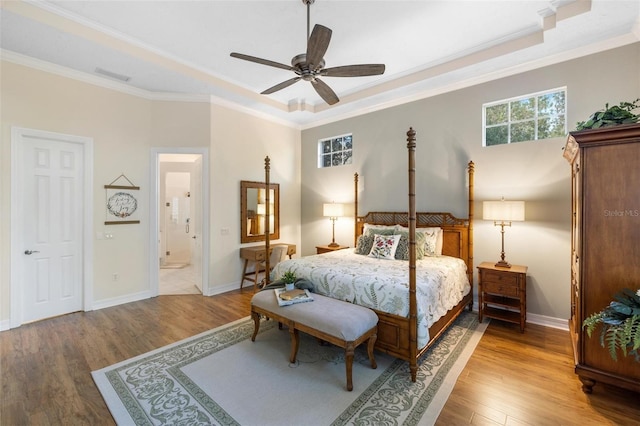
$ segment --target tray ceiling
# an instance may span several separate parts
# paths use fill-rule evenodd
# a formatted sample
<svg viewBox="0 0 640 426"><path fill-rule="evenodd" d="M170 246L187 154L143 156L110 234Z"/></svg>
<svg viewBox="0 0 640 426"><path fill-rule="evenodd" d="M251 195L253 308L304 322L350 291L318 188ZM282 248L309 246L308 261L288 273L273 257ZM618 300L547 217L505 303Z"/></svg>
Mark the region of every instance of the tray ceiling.
<svg viewBox="0 0 640 426"><path fill-rule="evenodd" d="M333 106L326 105L308 83L298 83L271 95L259 95L261 91L294 76L292 72L231 58L229 54L234 51L289 64L292 57L306 50L306 9L301 0L257 1L2 1L0 44L3 59L51 70L155 99L210 100L302 128L424 97L635 42L640 41L640 2L607 0L545 1L363 1L317 0L311 7L311 25L318 23L333 29L333 35L325 59L328 67L361 63L385 63L387 72L379 76L347 78L323 77L341 99Z"/></svg>

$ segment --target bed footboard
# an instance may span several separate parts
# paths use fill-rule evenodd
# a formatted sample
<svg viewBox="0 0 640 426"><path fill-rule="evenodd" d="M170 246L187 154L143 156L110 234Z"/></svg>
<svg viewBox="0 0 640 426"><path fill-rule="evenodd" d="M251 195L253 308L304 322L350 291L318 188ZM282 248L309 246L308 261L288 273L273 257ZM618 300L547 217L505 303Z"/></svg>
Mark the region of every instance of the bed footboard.
<svg viewBox="0 0 640 426"><path fill-rule="evenodd" d="M383 312L375 311L378 316L378 333L375 348L380 351L406 361L411 360L409 338L409 318L398 316ZM428 349L431 345L447 328L460 314L467 307L472 309L473 298L470 292L455 306L429 328L429 341L425 347L418 350L418 356Z"/></svg>

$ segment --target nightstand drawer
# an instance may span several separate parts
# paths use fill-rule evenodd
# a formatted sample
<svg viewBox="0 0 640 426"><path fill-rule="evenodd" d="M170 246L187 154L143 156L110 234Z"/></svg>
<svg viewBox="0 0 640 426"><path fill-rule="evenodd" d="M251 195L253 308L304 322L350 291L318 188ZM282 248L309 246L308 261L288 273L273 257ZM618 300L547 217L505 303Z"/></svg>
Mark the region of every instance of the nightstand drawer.
<svg viewBox="0 0 640 426"><path fill-rule="evenodd" d="M504 282L483 281L482 286L482 290L487 293L498 294L511 297L519 297L519 289L517 285L517 281L514 283L509 280L505 279Z"/></svg>
<svg viewBox="0 0 640 426"><path fill-rule="evenodd" d="M517 275L509 273L505 273L496 271L483 271L483 283L487 283L491 282L502 285L507 286L518 286L518 279Z"/></svg>

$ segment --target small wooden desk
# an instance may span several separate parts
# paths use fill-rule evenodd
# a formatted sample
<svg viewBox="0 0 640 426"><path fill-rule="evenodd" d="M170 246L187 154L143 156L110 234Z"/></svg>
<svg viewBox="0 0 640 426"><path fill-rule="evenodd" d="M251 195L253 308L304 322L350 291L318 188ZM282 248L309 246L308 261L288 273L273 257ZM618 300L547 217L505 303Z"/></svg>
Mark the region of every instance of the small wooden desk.
<svg viewBox="0 0 640 426"><path fill-rule="evenodd" d="M266 260L266 255L265 244L260 245L244 247L240 248L240 257L244 259L244 263L240 285L240 289L242 289L245 280L252 281L255 288L258 284L258 274L265 271L258 265ZM275 243L270 245L270 250L275 245L288 245L287 254L290 259L296 252L296 244L280 243ZM249 262L253 262L254 267L254 271L246 273L249 265Z"/></svg>

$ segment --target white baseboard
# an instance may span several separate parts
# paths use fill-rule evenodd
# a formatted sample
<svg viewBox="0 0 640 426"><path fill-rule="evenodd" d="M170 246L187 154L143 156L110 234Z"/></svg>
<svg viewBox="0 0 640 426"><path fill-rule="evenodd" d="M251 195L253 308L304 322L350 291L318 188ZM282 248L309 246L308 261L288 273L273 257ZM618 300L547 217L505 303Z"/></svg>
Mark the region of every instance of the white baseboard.
<svg viewBox="0 0 640 426"><path fill-rule="evenodd" d="M539 325L563 330L568 331L568 319L556 318L527 312L527 323L530 323ZM476 300L473 305L473 311L478 313L478 304Z"/></svg>
<svg viewBox="0 0 640 426"><path fill-rule="evenodd" d="M2 320L4 321L0 321L0 331L5 331L10 329L10 320Z"/></svg>
<svg viewBox="0 0 640 426"><path fill-rule="evenodd" d="M106 299L94 302L92 308L93 310L97 310L115 306L123 304L142 300L147 299L152 297L151 292L147 290L142 292L136 293L114 298Z"/></svg>
<svg viewBox="0 0 640 426"><path fill-rule="evenodd" d="M527 322L530 323L544 326L563 330L568 331L568 319L550 317L542 315L527 313Z"/></svg>
<svg viewBox="0 0 640 426"><path fill-rule="evenodd" d="M204 296L211 296L231 291L240 289L240 285L239 280L235 282L229 283L222 286L217 286L214 288L209 288ZM249 285L246 285L242 288L249 287L253 290L253 284Z"/></svg>

